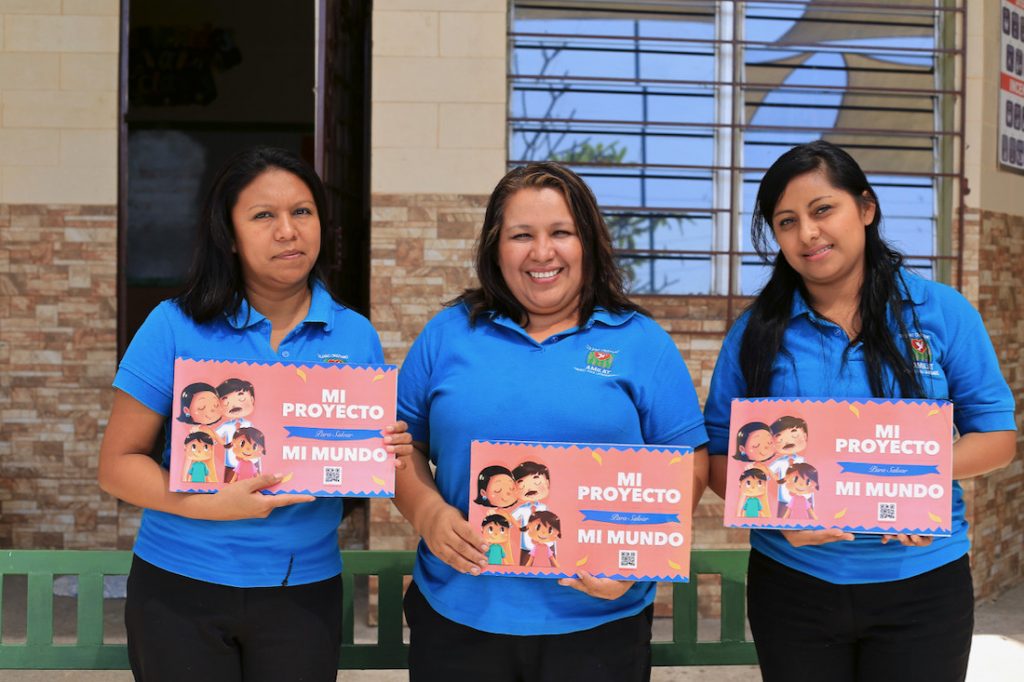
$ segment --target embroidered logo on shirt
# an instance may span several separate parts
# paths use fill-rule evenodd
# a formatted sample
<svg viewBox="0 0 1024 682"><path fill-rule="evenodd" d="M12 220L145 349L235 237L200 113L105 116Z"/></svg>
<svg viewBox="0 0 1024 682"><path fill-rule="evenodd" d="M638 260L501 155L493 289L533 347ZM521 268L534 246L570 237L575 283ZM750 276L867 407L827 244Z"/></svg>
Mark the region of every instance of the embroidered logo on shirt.
<svg viewBox="0 0 1024 682"><path fill-rule="evenodd" d="M318 358L321 362L336 363L348 363L348 356L335 353L319 353Z"/></svg>
<svg viewBox="0 0 1024 682"><path fill-rule="evenodd" d="M930 348L926 339L918 337L910 339L911 350L915 361L929 363L932 361L932 357Z"/></svg>
<svg viewBox="0 0 1024 682"><path fill-rule="evenodd" d="M587 354L584 366L574 368L578 371L585 372L602 376L615 376L612 372L612 368L617 350L601 349L587 346Z"/></svg>

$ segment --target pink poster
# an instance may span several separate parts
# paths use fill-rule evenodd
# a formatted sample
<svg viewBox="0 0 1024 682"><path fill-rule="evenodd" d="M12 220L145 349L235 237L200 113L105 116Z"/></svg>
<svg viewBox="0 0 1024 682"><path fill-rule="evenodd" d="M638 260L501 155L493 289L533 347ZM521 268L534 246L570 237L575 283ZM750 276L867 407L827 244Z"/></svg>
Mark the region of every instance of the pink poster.
<svg viewBox="0 0 1024 682"><path fill-rule="evenodd" d="M837 527L850 532L873 533L904 533L942 536L951 534L953 406L945 400L883 400L735 399L732 403L724 525L745 528L817 529Z"/></svg>
<svg viewBox="0 0 1024 682"><path fill-rule="evenodd" d="M369 366L334 363L267 363L180 359L175 360L170 469L170 490L178 492L214 492L234 481L250 479L263 473L281 473L285 478L266 492L310 494L323 497L392 497L394 493L394 458L384 447L382 429L395 422L397 367L390 365Z"/></svg>
<svg viewBox="0 0 1024 682"><path fill-rule="evenodd" d="M579 568L599 577L632 580L687 582L690 567L693 448L678 446L548 443L503 441L472 441L469 522L481 530L488 544L488 568L483 574L557 578L574 576Z"/></svg>

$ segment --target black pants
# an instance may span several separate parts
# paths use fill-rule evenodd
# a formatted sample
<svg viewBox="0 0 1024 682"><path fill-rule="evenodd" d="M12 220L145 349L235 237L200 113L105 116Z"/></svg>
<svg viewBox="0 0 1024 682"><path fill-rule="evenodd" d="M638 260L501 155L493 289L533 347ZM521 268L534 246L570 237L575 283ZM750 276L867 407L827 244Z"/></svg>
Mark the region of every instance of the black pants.
<svg viewBox="0 0 1024 682"><path fill-rule="evenodd" d="M941 682L961 682L966 676L973 626L973 587L967 556L914 578L882 583L847 585L831 584L787 567L752 549L750 556L747 587L748 613L764 682L784 681L789 682L876 682L886 680Z"/></svg>
<svg viewBox="0 0 1024 682"><path fill-rule="evenodd" d="M190 579L156 567L135 556L129 576L125 614L130 664L137 682L253 682L272 681L335 682L337 675L341 637L342 590L340 576L306 585L265 588L236 588Z"/></svg>
<svg viewBox="0 0 1024 682"><path fill-rule="evenodd" d="M407 591L404 604L406 617L410 627L410 682L449 682L467 680L479 680L489 682L571 682L577 680L592 682L648 682L651 674L650 642L653 606L649 606L637 615L610 622L588 630L558 635L515 636L487 633L451 621L438 614L428 603L414 582Z"/></svg>

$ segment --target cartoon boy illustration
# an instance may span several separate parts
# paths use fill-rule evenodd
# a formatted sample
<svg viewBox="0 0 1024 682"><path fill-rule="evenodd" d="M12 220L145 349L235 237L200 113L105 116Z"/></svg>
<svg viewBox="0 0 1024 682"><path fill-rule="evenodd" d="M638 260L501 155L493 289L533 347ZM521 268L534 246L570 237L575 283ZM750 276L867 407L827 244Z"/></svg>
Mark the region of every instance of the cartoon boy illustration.
<svg viewBox="0 0 1024 682"><path fill-rule="evenodd" d="M782 518L793 519L809 519L818 520L814 508L814 494L818 489L818 473L812 465L803 462L791 465L783 479L779 481L781 490L783 484L790 494L790 502Z"/></svg>
<svg viewBox="0 0 1024 682"><path fill-rule="evenodd" d="M185 459L183 477L182 481L195 483L202 482L218 482L214 466L214 442L212 437L204 432L197 431L188 434L184 439Z"/></svg>
<svg viewBox="0 0 1024 682"><path fill-rule="evenodd" d="M803 419L791 416L783 416L771 423L771 431L774 441L774 448L777 455L769 466L775 480L780 481L784 478L791 465L806 461L801 454L806 450L808 433L807 424ZM778 485L778 503L776 511L776 516L785 517L785 513L791 497L789 490L783 485Z"/></svg>
<svg viewBox="0 0 1024 682"><path fill-rule="evenodd" d="M216 390L221 402L225 421L217 428L217 433L225 445L226 450L225 465L228 470L225 480L230 482L235 476L234 470L237 462L231 450L231 444L237 430L244 427L249 427L253 425L247 418L254 410L255 394L253 385L246 380L235 378L229 378L220 384Z"/></svg>
<svg viewBox="0 0 1024 682"><path fill-rule="evenodd" d="M511 472L517 487L517 495L520 505L511 513L520 528L526 528L530 518L535 512L547 510L547 505L542 502L548 497L550 486L550 475L549 470L545 465L529 461L524 461ZM530 557L530 552L533 548L533 542L527 533L523 532L520 536L520 565L526 565Z"/></svg>
<svg viewBox="0 0 1024 682"><path fill-rule="evenodd" d="M236 461L233 480L245 480L253 478L261 474L261 459L265 453L265 442L263 433L254 427L241 427L235 433L234 437L228 447L233 454Z"/></svg>
<svg viewBox="0 0 1024 682"><path fill-rule="evenodd" d="M505 549L510 536L510 524L507 518L499 514L492 514L485 517L482 522L482 532L484 539L488 544L487 561L489 565L511 564L512 558Z"/></svg>
<svg viewBox="0 0 1024 682"><path fill-rule="evenodd" d="M764 471L757 468L751 468L742 472L739 478L740 492L739 503L736 515L740 517L749 518L766 517L770 515L770 510L766 505L764 499L768 478Z"/></svg>
<svg viewBox="0 0 1024 682"><path fill-rule="evenodd" d="M532 548L526 566L539 567L552 567L559 568L556 556L556 542L561 536L560 521L557 515L549 511L538 511L530 516L527 526L521 530L532 540Z"/></svg>

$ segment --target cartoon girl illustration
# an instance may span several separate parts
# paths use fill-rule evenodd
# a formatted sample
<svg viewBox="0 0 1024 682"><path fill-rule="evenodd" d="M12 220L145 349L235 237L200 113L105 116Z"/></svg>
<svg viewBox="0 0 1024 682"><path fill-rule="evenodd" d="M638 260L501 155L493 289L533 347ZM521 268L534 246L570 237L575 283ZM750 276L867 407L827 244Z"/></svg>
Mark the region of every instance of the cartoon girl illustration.
<svg viewBox="0 0 1024 682"><path fill-rule="evenodd" d="M508 518L500 514L490 514L483 519L481 526L484 539L488 543L487 560L489 565L496 565L511 564L512 557L509 551L510 524Z"/></svg>
<svg viewBox="0 0 1024 682"><path fill-rule="evenodd" d="M208 482L217 482L216 471L214 465L214 442L210 435L204 432L192 432L187 435L184 441L185 457L182 481L191 483Z"/></svg>
<svg viewBox="0 0 1024 682"><path fill-rule="evenodd" d="M751 467L742 472L739 478L740 494L738 508L736 513L737 517L753 518L770 516L770 510L766 504L766 491L768 476L759 468Z"/></svg>
<svg viewBox="0 0 1024 682"><path fill-rule="evenodd" d="M522 529L532 541L532 547L526 566L559 568L556 556L556 542L561 536L560 521L557 515L549 511L539 511L532 514L526 527Z"/></svg>
<svg viewBox="0 0 1024 682"><path fill-rule="evenodd" d="M818 520L814 508L814 494L818 489L818 472L813 466L804 462L790 464L784 478L778 482L784 484L790 496L790 500L782 518L789 519L809 519Z"/></svg>
<svg viewBox="0 0 1024 682"><path fill-rule="evenodd" d="M211 446L210 459L207 465L211 471L202 480L212 483L217 483L217 470L215 459L218 444L223 448L224 442L213 427L223 416L223 410L216 388L206 383L198 382L193 384L189 384L182 389L180 398L181 412L178 416L178 421L193 425L188 433L204 433L209 437ZM189 461L186 451L185 469L187 472Z"/></svg>
<svg viewBox="0 0 1024 682"><path fill-rule="evenodd" d="M766 482L764 489L759 497L763 515L770 515L769 496L767 481L771 481L773 487L776 476L772 473L771 464L777 453L770 426L762 422L751 422L742 426L737 432L735 459L748 463L747 470L756 469L764 473ZM745 492L741 486L740 495L740 504L745 503ZM740 485L744 486L744 480L741 476Z"/></svg>
<svg viewBox="0 0 1024 682"><path fill-rule="evenodd" d="M518 505L518 488L510 470L503 466L495 465L483 468L477 476L477 486L478 494L473 503L492 508L496 514L504 517L510 529L513 525L518 529L522 524L515 520L511 510ZM506 533L505 544L505 555L511 563L512 554L511 533Z"/></svg>
<svg viewBox="0 0 1024 682"><path fill-rule="evenodd" d="M251 479L261 474L261 460L265 453L265 442L263 433L254 427L242 427L236 431L232 440L228 447L232 450L236 460L235 474L233 480L237 481Z"/></svg>

